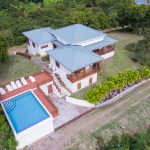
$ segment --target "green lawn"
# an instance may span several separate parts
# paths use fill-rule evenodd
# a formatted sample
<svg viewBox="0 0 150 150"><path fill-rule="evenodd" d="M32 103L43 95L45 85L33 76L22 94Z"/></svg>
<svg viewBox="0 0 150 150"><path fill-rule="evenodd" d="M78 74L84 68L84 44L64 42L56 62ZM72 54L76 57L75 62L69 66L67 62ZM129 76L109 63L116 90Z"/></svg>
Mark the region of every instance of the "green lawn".
<svg viewBox="0 0 150 150"><path fill-rule="evenodd" d="M27 49L26 43L21 45L11 47L7 50L10 51L14 51L20 49L26 51L24 50L28 50Z"/></svg>
<svg viewBox="0 0 150 150"><path fill-rule="evenodd" d="M117 74L119 72L131 69L135 69L139 67L140 65L138 63L134 63L131 59L130 56L130 52L128 52L125 48L126 45L133 42L137 42L137 41L142 39L142 36L137 35L128 33L114 32L115 33L110 33L108 34L109 36L118 40L117 45L116 43L115 53L114 57L105 61L101 64L101 70L98 77L98 82L102 82L106 81L109 76L113 74Z"/></svg>
<svg viewBox="0 0 150 150"><path fill-rule="evenodd" d="M131 57L130 52L128 52L124 47L130 43L135 42L142 39L144 37L135 34L120 32L111 32L113 33L108 33L109 36L117 40L119 40L118 41L115 48L115 55L111 58L106 60L101 63L101 69L98 75L98 83L102 83L106 81L110 75L114 74L118 74L116 73L127 70L139 68L137 67L141 66L137 63L135 63L131 60L130 55ZM72 95L73 97L81 99L84 99L84 94L89 87L87 88L82 90Z"/></svg>
<svg viewBox="0 0 150 150"><path fill-rule="evenodd" d="M0 83L6 82L7 81L16 79L29 74L35 73L39 71L40 71L40 70L39 66L35 64L31 61L24 58L20 56L10 56L9 61L4 64L1 66L0 67Z"/></svg>

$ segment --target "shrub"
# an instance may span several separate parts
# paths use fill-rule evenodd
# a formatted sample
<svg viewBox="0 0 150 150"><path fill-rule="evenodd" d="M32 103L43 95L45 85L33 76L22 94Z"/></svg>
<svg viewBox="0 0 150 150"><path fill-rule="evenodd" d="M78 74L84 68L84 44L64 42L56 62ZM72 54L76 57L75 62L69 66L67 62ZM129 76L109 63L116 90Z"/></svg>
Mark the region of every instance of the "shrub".
<svg viewBox="0 0 150 150"><path fill-rule="evenodd" d="M112 136L110 140L105 142L104 143L104 139L101 137L100 133L96 133L96 136L94 136L97 146L99 149L112 150L148 150L150 145L150 129L148 129L146 133L142 133L134 135L126 134L124 134L120 136L115 136L117 135Z"/></svg>
<svg viewBox="0 0 150 150"><path fill-rule="evenodd" d="M7 122L3 113L2 108L0 108L0 149L4 149L2 150L7 149L12 150L16 149L17 143L13 134Z"/></svg>
<svg viewBox="0 0 150 150"><path fill-rule="evenodd" d="M86 92L85 97L90 103L94 103L95 104L101 102L104 98L108 96L108 95L111 91L120 90L118 91L125 89L126 86L131 84L131 85L138 82L142 79L145 79L150 78L150 68L149 68L144 67L137 70L131 70L123 72L120 73L116 75L112 75L105 83L101 85L97 85L93 87Z"/></svg>

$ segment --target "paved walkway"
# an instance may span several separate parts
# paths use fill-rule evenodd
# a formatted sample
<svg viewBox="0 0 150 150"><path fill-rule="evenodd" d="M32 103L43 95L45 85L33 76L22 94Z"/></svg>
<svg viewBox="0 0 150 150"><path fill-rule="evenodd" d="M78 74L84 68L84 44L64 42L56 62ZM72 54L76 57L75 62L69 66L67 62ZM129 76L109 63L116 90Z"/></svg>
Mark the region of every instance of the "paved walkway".
<svg viewBox="0 0 150 150"><path fill-rule="evenodd" d="M50 98L51 100L55 105L58 109L59 115L58 117L54 119L54 128L56 128L63 125L64 124L69 121L73 119L87 111L89 109L86 107L76 107L76 106L71 104L67 102L63 99L62 98L58 98L55 94L51 94Z"/></svg>
<svg viewBox="0 0 150 150"><path fill-rule="evenodd" d="M115 119L133 107L140 103L146 99L142 96L144 92L145 94L145 96L149 96L150 98L150 93L145 92L149 90L150 90L150 81L133 90L132 93L130 93L125 96L118 101L115 102L111 105L107 106L102 109L97 109L81 118L75 121L70 124L46 137L45 137L32 145L28 150L64 150L69 141L74 137L78 135L81 131L86 133L90 132L95 129L95 128L98 124L99 127L102 126ZM139 99L133 97L137 97L138 95Z"/></svg>

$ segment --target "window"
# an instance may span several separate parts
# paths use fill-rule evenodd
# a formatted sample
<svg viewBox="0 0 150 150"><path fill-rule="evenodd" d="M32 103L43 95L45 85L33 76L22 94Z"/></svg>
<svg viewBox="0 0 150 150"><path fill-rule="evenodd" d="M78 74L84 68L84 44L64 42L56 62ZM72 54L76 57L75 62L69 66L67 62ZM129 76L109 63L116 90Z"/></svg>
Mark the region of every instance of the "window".
<svg viewBox="0 0 150 150"><path fill-rule="evenodd" d="M53 45L54 49L57 48L57 47L54 43Z"/></svg>
<svg viewBox="0 0 150 150"><path fill-rule="evenodd" d="M47 45L43 45L42 47L41 45L41 49L47 48L49 46Z"/></svg>
<svg viewBox="0 0 150 150"><path fill-rule="evenodd" d="M59 68L60 68L60 64L56 61L55 62L56 66Z"/></svg>
<svg viewBox="0 0 150 150"><path fill-rule="evenodd" d="M91 78L93 77L89 78L89 84L92 84L93 82L93 78Z"/></svg>
<svg viewBox="0 0 150 150"><path fill-rule="evenodd" d="M77 88L78 90L81 89L81 83L80 81L77 85Z"/></svg>
<svg viewBox="0 0 150 150"><path fill-rule="evenodd" d="M35 48L35 43L32 42L33 47Z"/></svg>

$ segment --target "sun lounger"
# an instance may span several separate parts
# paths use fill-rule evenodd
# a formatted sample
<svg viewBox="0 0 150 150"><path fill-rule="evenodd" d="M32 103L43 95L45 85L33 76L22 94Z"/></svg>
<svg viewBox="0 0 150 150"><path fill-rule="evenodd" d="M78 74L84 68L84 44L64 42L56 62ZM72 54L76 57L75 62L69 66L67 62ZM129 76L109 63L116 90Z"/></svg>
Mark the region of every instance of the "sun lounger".
<svg viewBox="0 0 150 150"><path fill-rule="evenodd" d="M13 91L13 89L9 84L7 85L6 86L6 87L9 92Z"/></svg>
<svg viewBox="0 0 150 150"><path fill-rule="evenodd" d="M23 85L27 85L28 84L24 77L23 78L22 76L21 81Z"/></svg>
<svg viewBox="0 0 150 150"><path fill-rule="evenodd" d="M35 82L36 81L34 77L32 76L31 76L28 78L32 81L30 82Z"/></svg>
<svg viewBox="0 0 150 150"><path fill-rule="evenodd" d="M11 81L10 83L12 87L14 90L18 88L14 81Z"/></svg>
<svg viewBox="0 0 150 150"><path fill-rule="evenodd" d="M4 89L2 88L0 88L0 93L1 95L5 95L6 93Z"/></svg>
<svg viewBox="0 0 150 150"><path fill-rule="evenodd" d="M18 79L16 82L17 87L20 88L22 87L22 85Z"/></svg>

